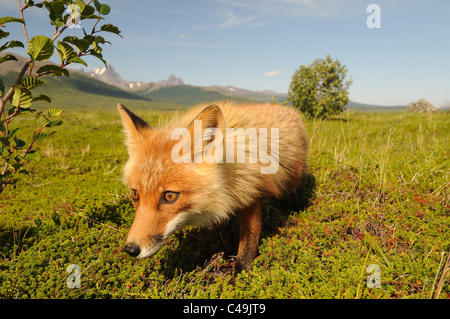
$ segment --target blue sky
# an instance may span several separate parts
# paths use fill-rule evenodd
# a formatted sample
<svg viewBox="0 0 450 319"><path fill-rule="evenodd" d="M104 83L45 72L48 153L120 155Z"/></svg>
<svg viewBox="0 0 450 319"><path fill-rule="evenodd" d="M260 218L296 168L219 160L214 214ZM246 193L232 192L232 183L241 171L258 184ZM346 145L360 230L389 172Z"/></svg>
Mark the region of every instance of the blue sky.
<svg viewBox="0 0 450 319"><path fill-rule="evenodd" d="M181 77L185 83L202 86L217 85L230 85L253 90L270 90L287 93L293 72L301 65L310 63L317 58L323 58L328 54L345 64L353 81L350 91L350 99L362 103L386 105L406 104L421 98L426 98L438 106L450 105L450 2L442 0L419 1L393 0L241 0L154 0L150 1L102 0L110 5L112 9L106 20L122 29L123 39L111 34L106 37L113 44L104 48L104 57L125 80L158 81L165 79L171 74ZM53 31L44 12L34 8L24 12L32 35L40 33L51 36ZM368 28L366 22L369 14L366 10L370 3L378 4L380 8L381 28ZM0 0L0 16L18 16L16 0ZM16 38L24 39L19 25L7 24L8 28ZM91 57L88 61L90 69L103 66ZM90 21L82 21L82 26L90 28ZM81 32L76 29L70 29L67 34Z"/></svg>

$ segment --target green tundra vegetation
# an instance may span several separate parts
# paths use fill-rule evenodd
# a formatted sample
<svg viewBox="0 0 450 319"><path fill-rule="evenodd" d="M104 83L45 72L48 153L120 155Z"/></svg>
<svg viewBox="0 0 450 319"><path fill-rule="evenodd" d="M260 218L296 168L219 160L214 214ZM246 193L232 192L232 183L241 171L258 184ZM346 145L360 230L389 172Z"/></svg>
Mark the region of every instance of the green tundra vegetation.
<svg viewBox="0 0 450 319"><path fill-rule="evenodd" d="M53 128L57 132L36 144L40 159L27 164L28 174L21 174L0 194L0 298L373 298L450 298L450 286L443 270L450 251L450 117L448 112L438 112L431 115L404 112L388 113L361 113L350 111L322 120L305 120L310 138L309 163L310 175L298 189L302 207L300 211L290 211L285 199L265 204L263 228L258 255L251 271L241 273L232 281L233 256L237 251L237 220L204 228L185 229L172 236L161 250L151 258L136 260L121 251L134 216L128 190L121 181L123 165L128 157L119 116L113 105L111 107L91 111L67 110L60 115L64 125ZM156 103L149 100L147 109L141 108L135 112L154 125L169 119L172 113L151 106ZM31 117L22 116L15 120L22 136L33 135L39 123ZM73 264L79 267L79 288L73 287L74 272L66 270ZM372 273L366 269L372 265L381 271Z"/></svg>

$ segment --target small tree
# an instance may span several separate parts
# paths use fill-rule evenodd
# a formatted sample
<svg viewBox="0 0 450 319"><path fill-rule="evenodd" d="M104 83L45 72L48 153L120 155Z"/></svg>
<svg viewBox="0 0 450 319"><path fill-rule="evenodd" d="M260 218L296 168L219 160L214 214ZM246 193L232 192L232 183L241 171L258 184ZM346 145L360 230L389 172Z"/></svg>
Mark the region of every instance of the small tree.
<svg viewBox="0 0 450 319"><path fill-rule="evenodd" d="M325 59L317 59L309 66L302 65L293 75L289 90L288 99L294 107L298 108L302 112L309 118L323 118L333 114L337 114L343 111L345 106L348 102L348 89L352 82L351 79L346 80L347 68L337 60L332 60L329 54Z"/></svg>
<svg viewBox="0 0 450 319"><path fill-rule="evenodd" d="M2 30L7 23L22 23L26 44L18 40L10 40L0 46L0 52L12 48L22 48L27 49L27 54L29 58L23 66L14 84L6 91L4 83L0 80L0 194L17 173L29 173L23 167L28 160L36 160L40 158L33 147L37 141L53 133L43 133L44 129L62 124L62 120L55 120L54 117L59 115L63 111L58 108L51 108L46 111L38 111L31 108L33 102L38 101L51 102L51 98L45 95L33 96L31 90L46 83L40 78L50 74L54 76L69 76L69 72L65 67L72 63L88 64L82 58L86 56L93 56L101 60L106 66L106 62L103 58L101 44L110 43L97 33L101 32L110 32L121 36L120 31L116 26L109 24L98 25L110 11L110 7L95 0L90 0L85 3L83 0L65 0L43 1L37 4L32 0L18 0L18 9L21 17L0 17L0 40L8 37L10 33ZM50 23L53 27L53 34L51 38L44 35L37 35L29 40L27 26L25 22L24 11L31 7L39 7L48 11ZM40 127L27 143L18 137L21 127L12 128L11 124L19 114L34 113L39 122ZM75 27L83 30L83 37L67 36L61 40L57 40L66 29ZM35 61L48 61L56 51L60 59L60 65L50 64L35 68ZM93 19L93 28L89 31L81 27L81 20ZM10 54L0 55L0 64L12 60L17 60L15 56ZM89 5L93 2L94 6Z"/></svg>

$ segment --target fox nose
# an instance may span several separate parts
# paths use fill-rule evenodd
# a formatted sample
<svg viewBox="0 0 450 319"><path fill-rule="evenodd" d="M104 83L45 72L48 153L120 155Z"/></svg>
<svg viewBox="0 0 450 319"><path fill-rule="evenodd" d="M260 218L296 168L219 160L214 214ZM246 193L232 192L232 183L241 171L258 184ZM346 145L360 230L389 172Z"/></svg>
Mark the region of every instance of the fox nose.
<svg viewBox="0 0 450 319"><path fill-rule="evenodd" d="M127 254L133 257L137 257L140 253L140 247L137 245L133 243L130 243L125 245L124 250Z"/></svg>

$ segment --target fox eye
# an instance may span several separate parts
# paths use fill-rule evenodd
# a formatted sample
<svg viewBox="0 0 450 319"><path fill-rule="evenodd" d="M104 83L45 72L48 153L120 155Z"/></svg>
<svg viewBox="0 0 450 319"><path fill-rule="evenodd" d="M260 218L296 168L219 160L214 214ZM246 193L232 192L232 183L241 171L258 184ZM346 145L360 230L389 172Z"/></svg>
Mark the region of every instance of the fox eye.
<svg viewBox="0 0 450 319"><path fill-rule="evenodd" d="M136 203L139 199L139 194L137 190L136 189L132 189L131 192L131 196L132 198Z"/></svg>
<svg viewBox="0 0 450 319"><path fill-rule="evenodd" d="M165 203L170 204L176 202L180 194L179 192L167 191L165 191L161 199L162 202Z"/></svg>

